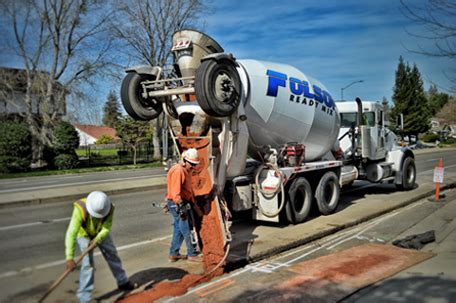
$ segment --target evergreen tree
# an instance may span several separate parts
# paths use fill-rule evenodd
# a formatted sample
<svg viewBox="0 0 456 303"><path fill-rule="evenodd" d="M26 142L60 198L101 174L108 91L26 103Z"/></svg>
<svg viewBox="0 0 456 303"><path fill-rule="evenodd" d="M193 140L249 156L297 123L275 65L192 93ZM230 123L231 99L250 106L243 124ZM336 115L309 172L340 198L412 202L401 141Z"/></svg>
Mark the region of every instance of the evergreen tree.
<svg viewBox="0 0 456 303"><path fill-rule="evenodd" d="M408 64L405 64L402 55L399 59L398 69L396 71L396 79L392 98L394 105L391 112L391 120L394 120L398 115L402 113L404 117L404 135L408 136L413 135L418 136L419 133L424 133L430 129L430 121L431 113L429 109L428 102L426 98L420 73L415 63L412 69Z"/></svg>
<svg viewBox="0 0 456 303"><path fill-rule="evenodd" d="M107 100L104 106L103 110L104 114L103 119L103 124L110 127L115 128L115 126L121 116L118 99L117 96L114 91L111 90L108 95Z"/></svg>
<svg viewBox="0 0 456 303"><path fill-rule="evenodd" d="M408 85L407 82L408 74L410 69L408 65L405 64L402 56L400 56L399 61L398 67L396 71L395 80L395 85L393 89L393 94L392 99L394 106L391 111L392 119L396 119L394 118L401 113L405 115L407 108L407 90Z"/></svg>
<svg viewBox="0 0 456 303"><path fill-rule="evenodd" d="M431 113L429 109L428 102L426 98L420 73L415 63L409 75L410 88L409 91L409 112L407 116L404 116L404 132L406 133L415 135L418 139L418 134L427 132L431 127L430 123Z"/></svg>
<svg viewBox="0 0 456 303"><path fill-rule="evenodd" d="M54 136L53 145L55 153L57 154L54 159L54 164L60 169L70 169L76 167L78 164L78 157L75 150L79 145L79 135L73 125L69 123L64 121L60 121L56 127L54 132Z"/></svg>

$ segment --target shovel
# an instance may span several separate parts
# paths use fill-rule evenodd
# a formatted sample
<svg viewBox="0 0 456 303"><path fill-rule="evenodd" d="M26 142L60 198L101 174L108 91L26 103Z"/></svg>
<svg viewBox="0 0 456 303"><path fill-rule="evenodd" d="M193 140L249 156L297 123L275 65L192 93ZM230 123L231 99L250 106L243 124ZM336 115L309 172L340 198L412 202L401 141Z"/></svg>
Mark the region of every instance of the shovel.
<svg viewBox="0 0 456 303"><path fill-rule="evenodd" d="M57 288L57 287L69 274L71 272L75 269L74 268L72 269L66 269L63 273L49 288L44 295L40 298L39 303L43 302L46 297L53 291ZM94 243L91 243L89 247L88 247L75 259L75 263L76 265L80 263L85 255L86 255L97 246L96 240L92 242Z"/></svg>

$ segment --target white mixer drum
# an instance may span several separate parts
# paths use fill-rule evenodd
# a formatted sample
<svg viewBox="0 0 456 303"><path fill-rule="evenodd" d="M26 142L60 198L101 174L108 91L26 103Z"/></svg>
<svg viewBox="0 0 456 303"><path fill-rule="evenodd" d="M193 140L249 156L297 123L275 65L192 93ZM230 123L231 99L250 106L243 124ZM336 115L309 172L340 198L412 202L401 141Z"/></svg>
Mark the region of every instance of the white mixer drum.
<svg viewBox="0 0 456 303"><path fill-rule="evenodd" d="M304 143L305 147L305 160L310 161L319 159L333 147L338 135L340 124L340 117L335 102L325 87L319 82L307 76L292 66L268 62L252 60L239 60L237 61L247 74L249 91L247 98L244 102L250 136L249 149L249 154L254 157L263 146L268 145L277 148L288 142Z"/></svg>

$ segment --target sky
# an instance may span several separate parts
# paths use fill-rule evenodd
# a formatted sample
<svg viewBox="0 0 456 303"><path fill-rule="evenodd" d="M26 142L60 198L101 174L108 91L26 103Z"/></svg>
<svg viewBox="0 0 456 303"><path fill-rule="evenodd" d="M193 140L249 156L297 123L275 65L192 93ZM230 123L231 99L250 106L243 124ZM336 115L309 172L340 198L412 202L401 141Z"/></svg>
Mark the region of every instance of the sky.
<svg viewBox="0 0 456 303"><path fill-rule="evenodd" d="M341 89L354 82L351 86L344 89L344 100L354 100L357 96L364 100L382 100L383 96L391 103L396 69L401 55L411 65L416 64L422 76L425 90L429 89L431 83L436 84L440 91L448 91L452 86L446 75L453 69L453 76L456 68L455 61L443 58L429 57L411 52L420 48L433 49L432 41L411 36L410 33L422 34L424 28L404 16L400 0L343 0L278 0L204 0L208 5L210 13L203 15L200 21L204 26L199 29L213 38L224 48L226 53L232 53L237 59L254 59L289 64L323 83L335 100L341 99ZM110 89L120 93L120 81L100 78L90 95L94 100L93 109L100 123L103 104ZM2 52L0 59L0 66L20 67L20 61ZM12 31L4 21L0 19L1 35L12 34ZM405 0L414 5L422 5L427 0Z"/></svg>
<svg viewBox="0 0 456 303"><path fill-rule="evenodd" d="M293 1L259 0L250 1L224 0L213 2L213 13L206 18L204 32L216 40L227 52L232 53L239 59L255 59L288 64L293 66L323 83L335 99L341 99L341 89L355 81L364 80L345 89L343 93L346 100L353 100L358 96L363 100L381 100L385 96L391 103L392 89L394 85L395 73L401 54L409 64L416 63L424 81L426 91L433 82L442 90L452 87L445 74L450 66L456 69L455 62L447 59L426 57L409 51L433 46L429 41L411 36L408 32L422 33L422 28L403 15L400 0L380 0L372 1L346 0L342 1L334 0L297 0ZM424 1L412 1L415 5Z"/></svg>

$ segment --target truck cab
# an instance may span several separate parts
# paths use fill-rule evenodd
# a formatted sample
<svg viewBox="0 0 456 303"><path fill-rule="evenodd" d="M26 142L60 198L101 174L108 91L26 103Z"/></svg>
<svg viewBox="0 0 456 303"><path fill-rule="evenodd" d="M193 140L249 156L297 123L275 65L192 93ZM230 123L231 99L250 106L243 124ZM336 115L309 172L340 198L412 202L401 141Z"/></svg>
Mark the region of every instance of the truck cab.
<svg viewBox="0 0 456 303"><path fill-rule="evenodd" d="M399 146L397 137L386 125L385 116L383 108L379 102L371 101L359 101L353 101L337 102L341 120L341 126L339 134L339 142L343 155L345 161L356 166L358 170L360 179L364 179L373 182L378 182L390 178L394 178L394 181L399 188L412 189L415 179L415 167L413 161L414 157L413 153L410 149Z"/></svg>

